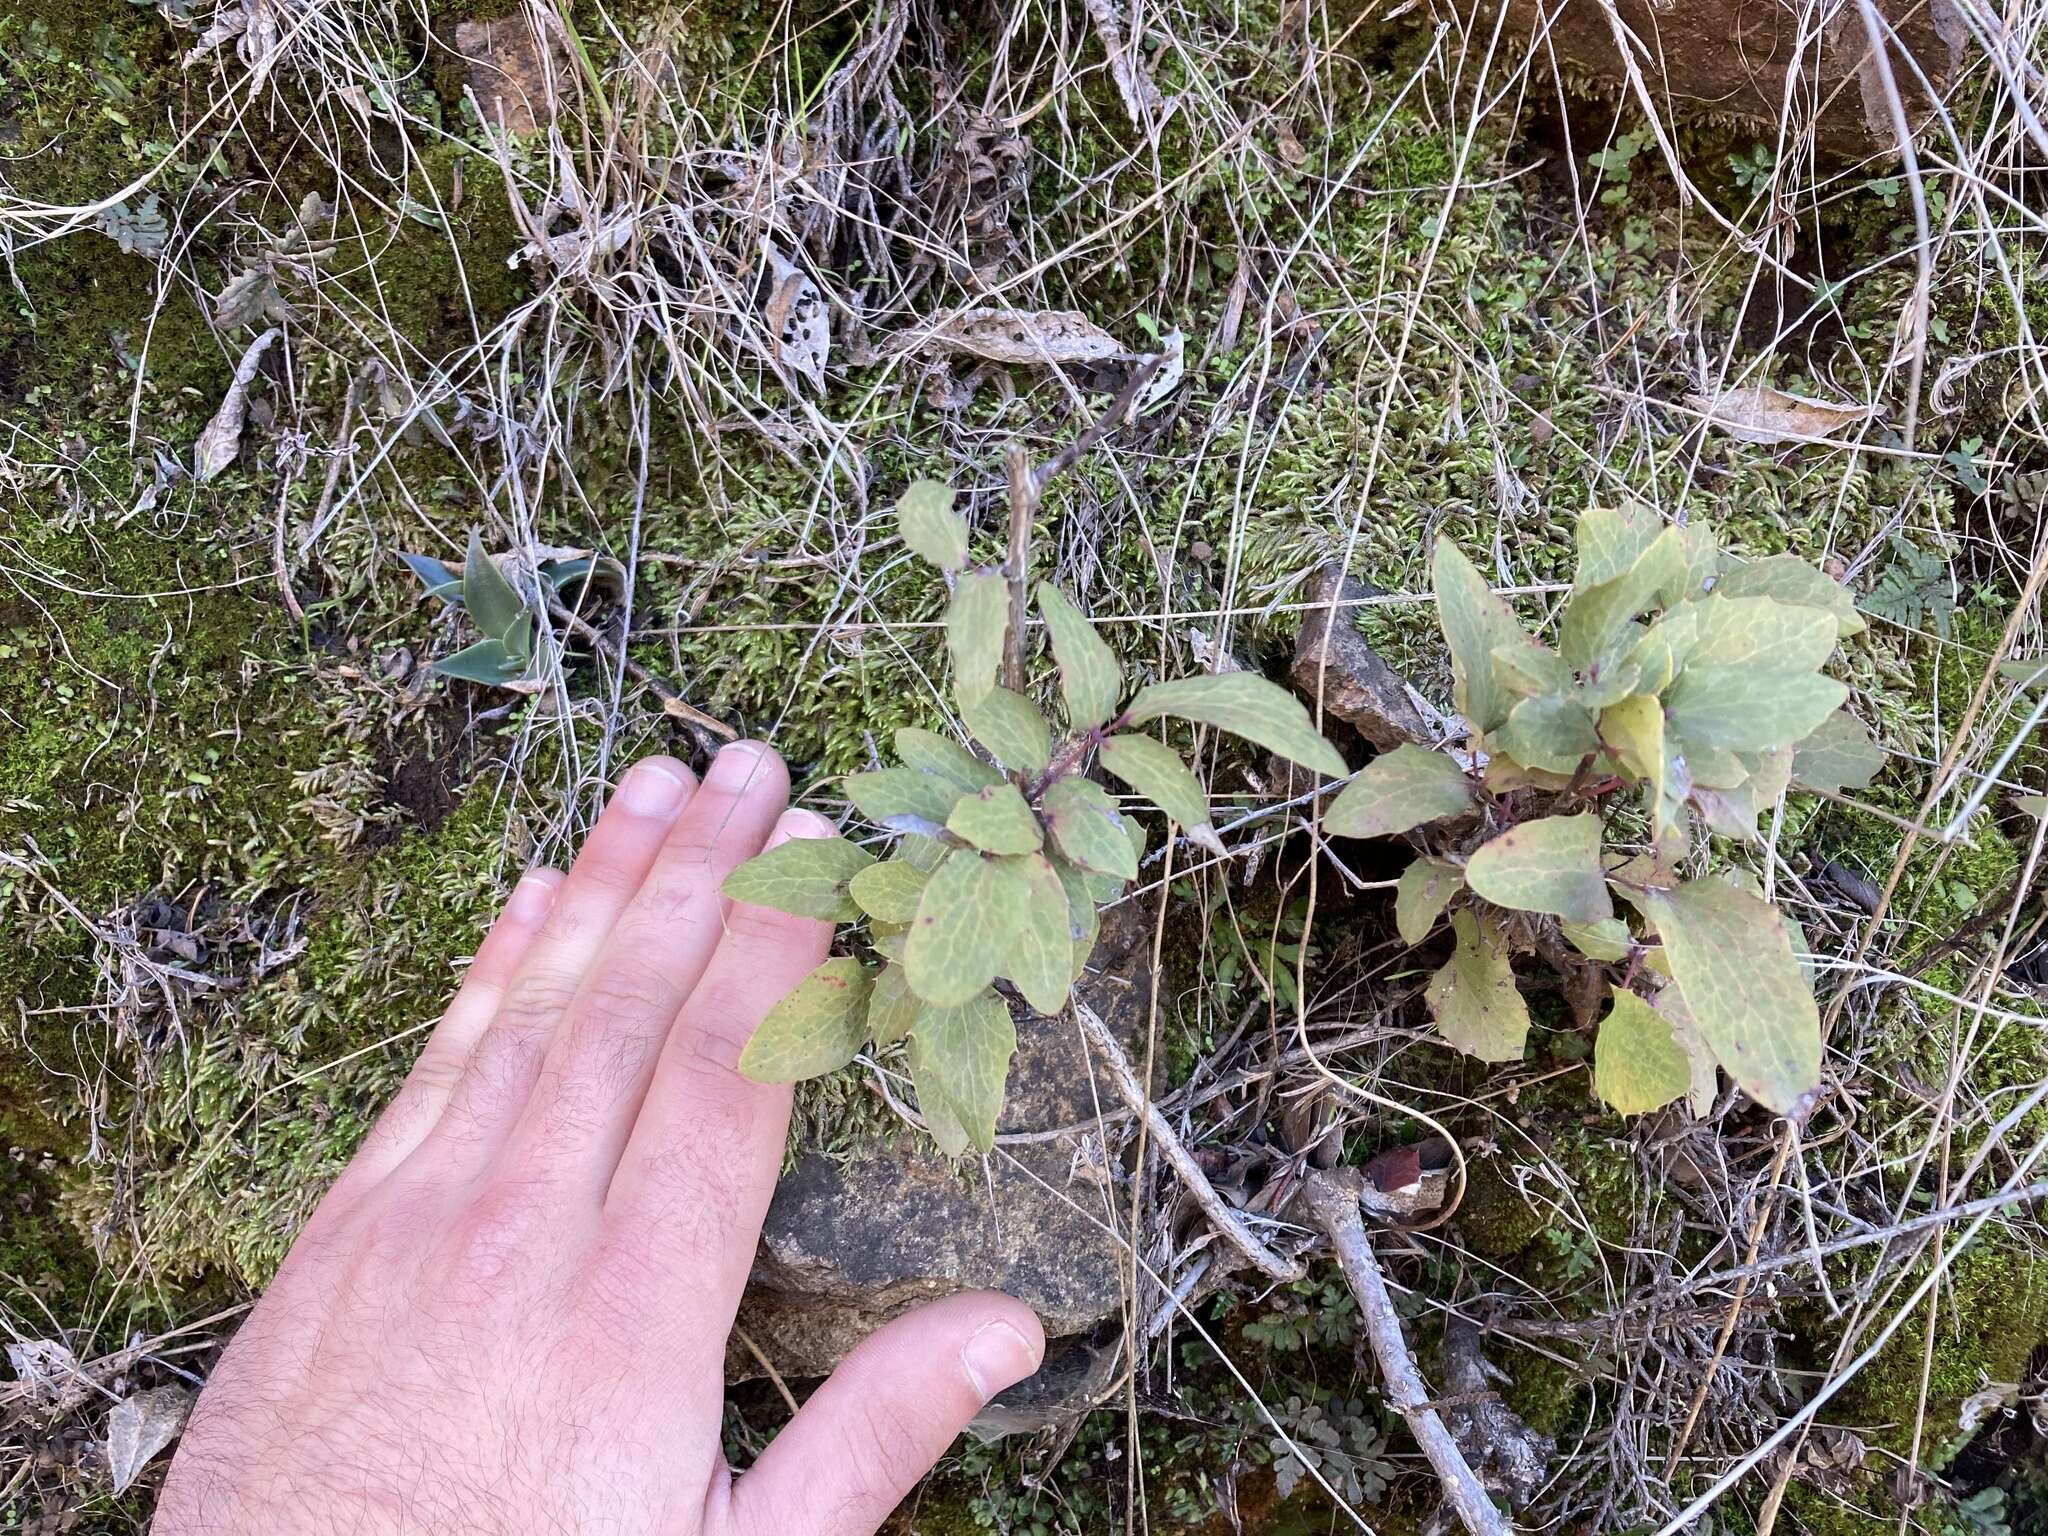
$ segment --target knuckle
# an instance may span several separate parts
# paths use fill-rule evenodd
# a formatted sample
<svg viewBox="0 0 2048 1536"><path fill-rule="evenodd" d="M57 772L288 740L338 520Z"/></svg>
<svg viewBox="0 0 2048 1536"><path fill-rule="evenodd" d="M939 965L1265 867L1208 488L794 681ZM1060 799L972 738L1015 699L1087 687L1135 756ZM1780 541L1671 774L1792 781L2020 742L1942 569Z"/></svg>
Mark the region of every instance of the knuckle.
<svg viewBox="0 0 2048 1536"><path fill-rule="evenodd" d="M451 1224L447 1234L442 1279L447 1300L457 1305L494 1300L512 1290L517 1274L546 1243L547 1233L556 1221L544 1189L534 1181L500 1183L485 1189L468 1209Z"/></svg>
<svg viewBox="0 0 2048 1536"><path fill-rule="evenodd" d="M811 930L815 920L798 917L765 908L736 903L725 916L725 936L727 941L751 949L775 949L784 946L797 935Z"/></svg>

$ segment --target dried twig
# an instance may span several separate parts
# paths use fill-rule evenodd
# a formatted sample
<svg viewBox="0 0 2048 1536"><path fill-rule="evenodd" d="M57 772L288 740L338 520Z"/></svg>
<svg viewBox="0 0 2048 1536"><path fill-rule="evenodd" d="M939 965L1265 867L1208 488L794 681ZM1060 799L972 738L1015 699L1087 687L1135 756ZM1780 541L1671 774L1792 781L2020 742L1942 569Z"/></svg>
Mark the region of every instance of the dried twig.
<svg viewBox="0 0 2048 1536"><path fill-rule="evenodd" d="M1358 1303L1370 1345L1385 1381L1388 1399L1403 1416L1438 1477L1463 1527L1473 1536L1508 1536L1510 1529L1440 1417L1407 1343L1361 1215L1362 1177L1357 1169L1310 1170L1306 1186L1309 1208L1330 1239L1346 1279Z"/></svg>
<svg viewBox="0 0 2048 1536"><path fill-rule="evenodd" d="M628 673L657 696L665 712L689 725L698 732L728 742L737 739L737 730L685 701L673 686L636 661L620 647L564 604L550 596L548 606L550 616L598 648L607 659L621 664Z"/></svg>
<svg viewBox="0 0 2048 1536"><path fill-rule="evenodd" d="M1240 1214L1220 1196L1140 1083L1115 1035L1095 1012L1077 997L1073 1002L1074 1013L1091 1045L1100 1053L1108 1065L1114 1087L1129 1108L1140 1117L1188 1191L1210 1220L1260 1272L1277 1281L1290 1282L1303 1277L1304 1265L1276 1254L1250 1231Z"/></svg>

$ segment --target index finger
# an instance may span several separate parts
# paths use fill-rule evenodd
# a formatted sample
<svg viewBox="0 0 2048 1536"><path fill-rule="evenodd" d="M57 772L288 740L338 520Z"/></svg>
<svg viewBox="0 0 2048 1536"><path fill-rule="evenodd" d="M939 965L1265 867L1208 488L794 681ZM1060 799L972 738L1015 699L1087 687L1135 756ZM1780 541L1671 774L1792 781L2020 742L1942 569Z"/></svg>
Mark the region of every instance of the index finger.
<svg viewBox="0 0 2048 1536"><path fill-rule="evenodd" d="M767 1013L828 955L832 924L743 903L730 903L721 941L669 1034L606 1198L606 1213L634 1224L680 1230L716 1296L737 1304L783 1155L791 1094L788 1084L756 1083L738 1072L739 1053ZM836 837L832 823L807 810L786 811L766 845L771 848L792 838Z"/></svg>

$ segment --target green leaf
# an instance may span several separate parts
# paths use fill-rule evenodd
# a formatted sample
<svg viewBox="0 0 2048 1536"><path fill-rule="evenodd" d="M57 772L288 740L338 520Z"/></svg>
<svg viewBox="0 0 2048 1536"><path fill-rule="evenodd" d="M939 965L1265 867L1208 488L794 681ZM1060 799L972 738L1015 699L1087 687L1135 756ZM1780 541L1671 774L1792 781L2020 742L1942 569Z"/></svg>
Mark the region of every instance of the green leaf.
<svg viewBox="0 0 2048 1536"><path fill-rule="evenodd" d="M1676 580L1657 594L1658 605L1668 608L1699 597L1715 579L1720 567L1720 553L1716 534L1711 526L1703 521L1689 524L1680 530L1685 554L1683 570Z"/></svg>
<svg viewBox="0 0 2048 1536"><path fill-rule="evenodd" d="M1597 585L1579 588L1568 600L1559 630L1559 649L1566 663L1583 673L1596 674L1628 632L1629 622L1656 602L1659 591L1684 577L1687 552L1683 535L1677 528L1664 528L1623 572Z"/></svg>
<svg viewBox="0 0 2048 1536"><path fill-rule="evenodd" d="M1475 893L1498 906L1550 914L1576 922L1592 923L1613 914L1599 859L1602 829L1599 815L1588 812L1572 816L1555 816L1528 821L1491 839L1472 854L1464 870L1467 882Z"/></svg>
<svg viewBox="0 0 2048 1536"><path fill-rule="evenodd" d="M1652 1000L1652 1006L1668 1021L1672 1037L1686 1057L1690 1076L1689 1107L1696 1118L1703 1117L1711 1111L1719 1090L1718 1067L1712 1051L1705 1043L1685 1006L1680 990L1676 985L1664 984Z"/></svg>
<svg viewBox="0 0 2048 1536"><path fill-rule="evenodd" d="M1466 909L1451 916L1457 945L1451 958L1433 975L1424 996L1441 1034L1455 1048L1482 1061L1503 1062L1520 1060L1529 1027L1529 1011L1515 984L1505 935L1498 924Z"/></svg>
<svg viewBox="0 0 2048 1536"><path fill-rule="evenodd" d="M1660 697L1690 657L1697 633L1696 605L1688 604L1662 614L1633 645L1624 658L1626 664L1638 670L1637 690L1645 694Z"/></svg>
<svg viewBox="0 0 2048 1536"><path fill-rule="evenodd" d="M1004 951L997 970L1015 985L1032 1007L1043 1013L1056 1013L1065 1003L1074 973L1073 936L1068 893L1046 856L1037 853L1000 861L1015 868L1026 890L1020 921L990 936Z"/></svg>
<svg viewBox="0 0 2048 1536"><path fill-rule="evenodd" d="M1342 777L1349 771L1341 756L1315 729L1305 708L1294 695L1254 673L1240 671L1222 674L1197 676L1148 685L1135 696L1128 712L1129 724L1142 724L1168 715L1226 730L1285 759L1331 777Z"/></svg>
<svg viewBox="0 0 2048 1536"><path fill-rule="evenodd" d="M2000 663L1997 670L2002 679L2018 684L2022 689L2030 689L2048 682L2048 656L2010 660ZM421 557L407 555L403 557L418 570ZM427 579L422 572L422 580Z"/></svg>
<svg viewBox="0 0 2048 1536"><path fill-rule="evenodd" d="M1687 665L1746 666L1774 671L1815 672L1825 664L1836 644L1835 620L1824 611L1760 597L1733 598L1713 593L1695 605L1696 639Z"/></svg>
<svg viewBox="0 0 2048 1536"><path fill-rule="evenodd" d="M903 767L849 775L842 784L850 800L870 822L895 830L929 834L942 827L962 793L958 787L938 777Z"/></svg>
<svg viewBox="0 0 2048 1536"><path fill-rule="evenodd" d="M910 550L946 574L957 572L965 565L968 548L968 530L965 520L953 510L954 493L950 487L927 478L911 482L896 505L898 530Z"/></svg>
<svg viewBox="0 0 2048 1536"><path fill-rule="evenodd" d="M1398 879L1395 900L1395 919L1397 930L1403 942L1412 947L1425 941L1445 907L1464 886L1463 873L1456 865L1421 856L1412 862Z"/></svg>
<svg viewBox="0 0 2048 1536"><path fill-rule="evenodd" d="M1816 674L1688 664L1672 685L1666 700L1670 728L1691 747L1705 746L1733 752L1768 750L1800 741L1818 728L1846 699L1848 690L1841 682ZM1695 780L1703 778L1702 765L1692 764Z"/></svg>
<svg viewBox="0 0 2048 1536"><path fill-rule="evenodd" d="M969 850L956 850L928 881L904 947L904 962L911 987L923 1001L947 1007L962 1004L989 985L1000 968L1005 937L1027 922L1031 889L1016 861L989 858Z"/></svg>
<svg viewBox="0 0 2048 1536"><path fill-rule="evenodd" d="M1605 963L1618 963L1626 960L1632 943L1632 937L1626 924L1619 917L1608 917L1593 923L1560 922L1561 934L1577 951L1591 959Z"/></svg>
<svg viewBox="0 0 2048 1536"><path fill-rule="evenodd" d="M1018 786L1005 782L960 797L946 823L947 830L973 846L992 854L1023 854L1037 851L1042 845L1042 829Z"/></svg>
<svg viewBox="0 0 2048 1536"><path fill-rule="evenodd" d="M498 639L484 639L431 664L430 670L439 675L489 686L502 686L524 677L529 662L513 655Z"/></svg>
<svg viewBox="0 0 2048 1536"><path fill-rule="evenodd" d="M1609 1014L1601 1021L1594 1054L1594 1088L1599 1097L1619 1114L1636 1115L1656 1110L1686 1094L1691 1084L1691 1071L1685 1052L1674 1039L1670 1022L1635 993L1616 987Z"/></svg>
<svg viewBox="0 0 2048 1536"><path fill-rule="evenodd" d="M1656 517L1639 508L1592 507L1580 515L1575 528L1576 563L1573 590L1587 590L1620 578L1636 566L1663 529Z"/></svg>
<svg viewBox="0 0 2048 1536"><path fill-rule="evenodd" d="M1048 627L1059 672L1069 728L1079 732L1099 725L1113 717L1122 698L1122 671L1115 656L1088 619L1063 593L1047 582L1037 588L1037 600Z"/></svg>
<svg viewBox="0 0 2048 1536"><path fill-rule="evenodd" d="M1867 626L1848 590L1805 561L1787 553L1724 569L1715 583L1715 593L1725 597L1766 597L1784 603L1822 610L1834 616L1838 638L1846 639L1862 632Z"/></svg>
<svg viewBox="0 0 2048 1536"><path fill-rule="evenodd" d="M900 963L887 963L875 978L869 998L866 1019L867 1032L877 1046L885 1046L900 1040L910 1032L918 1015L924 1006L910 989L904 969Z"/></svg>
<svg viewBox="0 0 2048 1536"><path fill-rule="evenodd" d="M1494 647L1491 653L1494 676L1498 685L1516 697L1525 698L1547 693L1560 694L1570 692L1576 683L1572 672L1557 655L1532 637L1522 635L1515 640Z"/></svg>
<svg viewBox="0 0 2048 1536"><path fill-rule="evenodd" d="M918 871L927 875L936 870L950 851L949 845L937 836L910 831L899 837L895 856Z"/></svg>
<svg viewBox="0 0 2048 1536"><path fill-rule="evenodd" d="M1339 794L1324 814L1323 831L1332 836L1363 838L1396 834L1469 810L1473 800L1473 786L1465 773L1448 755L1407 742L1375 758Z"/></svg>
<svg viewBox="0 0 2048 1536"><path fill-rule="evenodd" d="M916 727L902 727L896 731L894 741L898 757L904 767L936 777L962 791L969 793L1002 781L1002 775L994 766L981 760L950 739Z"/></svg>
<svg viewBox="0 0 2048 1536"><path fill-rule="evenodd" d="M1073 948L1071 979L1078 982L1099 935L1099 913L1086 876L1062 859L1052 859L1051 863L1068 897L1069 935Z"/></svg>
<svg viewBox="0 0 2048 1536"><path fill-rule="evenodd" d="M879 863L872 863L856 872L850 879L848 890L854 902L869 916L882 922L906 924L913 922L929 875L904 859L899 858Z"/></svg>
<svg viewBox="0 0 2048 1536"><path fill-rule="evenodd" d="M1482 733L1497 729L1505 720L1515 697L1494 674L1494 648L1528 639L1510 609L1491 589L1449 537L1439 536L1434 552L1433 583L1439 622L1452 656L1455 705L1473 730Z"/></svg>
<svg viewBox="0 0 2048 1536"><path fill-rule="evenodd" d="M1491 741L1501 750L1526 767L1570 774L1588 754L1597 751L1600 745L1593 714L1575 698L1543 695L1519 700Z"/></svg>
<svg viewBox="0 0 2048 1536"><path fill-rule="evenodd" d="M1057 847L1079 869L1128 881L1137 877L1137 862L1114 800L1101 787L1085 779L1069 775L1048 786L1042 798L1042 810Z"/></svg>
<svg viewBox="0 0 2048 1536"><path fill-rule="evenodd" d="M1206 794L1197 778L1174 751L1150 737L1122 733L1104 740L1099 751L1101 765L1158 807L1171 820L1179 824L1191 841L1211 852L1222 854L1225 850L1210 821Z"/></svg>
<svg viewBox="0 0 2048 1536"><path fill-rule="evenodd" d="M1724 881L1708 878L1667 889L1645 888L1630 896L1657 931L1690 1018L1720 1063L1749 1095L1774 1112L1787 1113L1818 1085L1821 1053L1818 1012L1811 991L1801 973L1785 920L1769 903Z"/></svg>
<svg viewBox="0 0 2048 1536"><path fill-rule="evenodd" d="M801 916L836 922L858 919L863 909L849 893L849 884L877 866L871 855L842 837L793 838L735 867L721 885L721 892L732 900Z"/></svg>
<svg viewBox="0 0 2048 1536"><path fill-rule="evenodd" d="M471 529L463 572L463 604L480 629L489 636L501 636L517 621L529 615L526 604L505 578L494 561L484 554L478 531Z"/></svg>
<svg viewBox="0 0 2048 1536"><path fill-rule="evenodd" d="M423 584L427 594L452 605L461 603L462 578L459 574L439 559L400 551L399 556Z"/></svg>
<svg viewBox="0 0 2048 1536"><path fill-rule="evenodd" d="M838 956L819 965L767 1014L742 1051L738 1066L744 1075L757 1082L793 1082L835 1070L851 1061L867 1036L866 1021L871 981L858 959Z"/></svg>
<svg viewBox="0 0 2048 1536"><path fill-rule="evenodd" d="M963 710L993 688L1003 661L1009 621L1009 595L1003 576L993 571L972 571L959 577L947 611L947 646L953 670L956 704Z"/></svg>
<svg viewBox="0 0 2048 1536"><path fill-rule="evenodd" d="M1810 789L1835 792L1868 787L1886 764L1887 756L1861 724L1845 710L1838 710L1794 747L1791 771L1793 779Z"/></svg>
<svg viewBox="0 0 2048 1536"><path fill-rule="evenodd" d="M1027 698L1007 689L992 686L971 703L961 703L960 716L974 737L1008 769L1031 772L1042 770L1049 761L1051 749L1050 729L1042 714Z"/></svg>
<svg viewBox="0 0 2048 1536"><path fill-rule="evenodd" d="M969 1142L985 1155L992 1150L1009 1067L1016 1043L1015 1030L1006 1006L997 995L986 991L953 1007L926 1006L920 1013L910 1037L909 1063L921 1111L944 1152L955 1156ZM950 1148L944 1130L957 1131L963 1140ZM934 1104L943 1106L943 1115L934 1115Z"/></svg>

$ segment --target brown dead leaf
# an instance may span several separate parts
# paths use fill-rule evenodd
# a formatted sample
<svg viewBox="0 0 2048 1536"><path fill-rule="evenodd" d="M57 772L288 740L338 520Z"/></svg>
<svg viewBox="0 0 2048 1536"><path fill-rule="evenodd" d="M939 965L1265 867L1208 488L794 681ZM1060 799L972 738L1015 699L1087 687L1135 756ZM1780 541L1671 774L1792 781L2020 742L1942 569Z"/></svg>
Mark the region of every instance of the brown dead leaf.
<svg viewBox="0 0 2048 1536"><path fill-rule="evenodd" d="M987 307L965 309L932 330L925 339L932 345L999 363L1033 366L1102 362L1134 356L1110 334L1076 311L1024 312Z"/></svg>
<svg viewBox="0 0 2048 1536"><path fill-rule="evenodd" d="M1753 386L1725 390L1713 395L1690 394L1684 403L1702 414L1708 423L1740 441L1766 445L1797 441L1832 441L1842 432L1872 420L1877 413L1873 407L1802 396L1766 386Z"/></svg>
<svg viewBox="0 0 2048 1536"><path fill-rule="evenodd" d="M240 451L241 435L248 411L248 392L268 348L282 333L273 326L254 339L245 351L220 405L197 441L194 451L194 479L202 483L211 480L234 462Z"/></svg>

